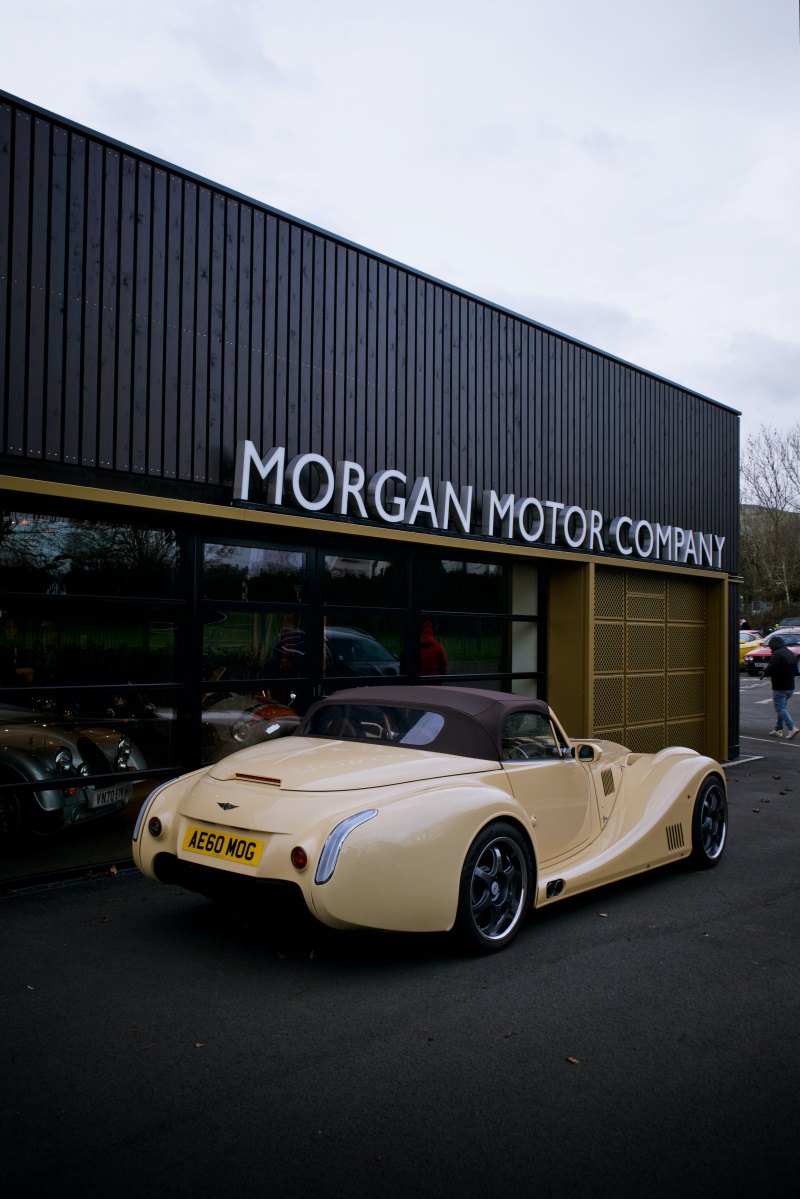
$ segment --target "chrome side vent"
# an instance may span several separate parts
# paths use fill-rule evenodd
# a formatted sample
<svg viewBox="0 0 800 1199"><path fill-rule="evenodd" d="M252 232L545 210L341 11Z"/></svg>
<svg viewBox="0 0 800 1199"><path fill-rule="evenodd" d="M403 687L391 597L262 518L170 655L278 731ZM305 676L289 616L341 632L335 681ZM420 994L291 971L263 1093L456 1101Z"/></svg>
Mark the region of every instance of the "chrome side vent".
<svg viewBox="0 0 800 1199"><path fill-rule="evenodd" d="M670 851L675 851L684 847L684 838L682 824L675 824L666 828L668 847Z"/></svg>
<svg viewBox="0 0 800 1199"><path fill-rule="evenodd" d="M601 778L605 796L609 796L615 792L615 787L612 769L606 768L601 771Z"/></svg>

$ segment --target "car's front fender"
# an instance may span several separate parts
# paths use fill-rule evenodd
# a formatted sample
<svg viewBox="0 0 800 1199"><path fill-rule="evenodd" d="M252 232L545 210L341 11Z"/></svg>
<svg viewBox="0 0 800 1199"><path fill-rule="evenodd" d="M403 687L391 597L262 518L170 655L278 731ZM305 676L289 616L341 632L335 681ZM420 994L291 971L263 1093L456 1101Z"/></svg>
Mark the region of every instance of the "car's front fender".
<svg viewBox="0 0 800 1199"><path fill-rule="evenodd" d="M493 820L510 819L523 828L530 842L533 857L533 827L530 818L513 797L498 788L479 784L452 783L425 790L379 810L377 816L354 829L344 841L334 873L326 883L313 882L310 895L317 918L334 928L365 927L408 932L449 931L456 919L461 872L468 850L479 831Z"/></svg>

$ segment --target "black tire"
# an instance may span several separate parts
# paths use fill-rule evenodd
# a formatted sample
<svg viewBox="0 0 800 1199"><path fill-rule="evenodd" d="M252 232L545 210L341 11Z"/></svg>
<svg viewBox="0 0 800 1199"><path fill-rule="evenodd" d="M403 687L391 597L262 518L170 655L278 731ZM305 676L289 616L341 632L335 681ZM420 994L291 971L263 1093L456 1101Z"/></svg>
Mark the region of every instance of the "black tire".
<svg viewBox="0 0 800 1199"><path fill-rule="evenodd" d="M724 783L716 776L710 776L702 783L696 799L692 819L692 847L688 862L692 868L708 869L718 864L722 856L727 839L728 815L728 807Z"/></svg>
<svg viewBox="0 0 800 1199"><path fill-rule="evenodd" d="M463 945L474 952L491 953L503 950L521 930L532 901L535 876L531 852L525 836L513 825L503 821L495 821L482 830L469 848L461 874L458 909L454 932Z"/></svg>

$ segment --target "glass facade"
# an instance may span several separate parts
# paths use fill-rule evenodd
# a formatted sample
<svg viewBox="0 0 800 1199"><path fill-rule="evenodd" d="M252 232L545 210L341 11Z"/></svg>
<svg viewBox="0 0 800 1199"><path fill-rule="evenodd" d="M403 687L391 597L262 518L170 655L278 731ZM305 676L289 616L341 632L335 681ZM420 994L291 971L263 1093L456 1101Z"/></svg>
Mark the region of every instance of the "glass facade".
<svg viewBox="0 0 800 1199"><path fill-rule="evenodd" d="M231 536L231 528L199 529L197 524L133 526L81 515L9 511L0 514L0 874L9 879L128 859L132 827L144 798L159 781L291 730L314 698L355 684L445 681L535 696L540 689L538 570L527 562L442 559L426 548L363 541L356 552L338 536L309 538L302 544Z"/></svg>

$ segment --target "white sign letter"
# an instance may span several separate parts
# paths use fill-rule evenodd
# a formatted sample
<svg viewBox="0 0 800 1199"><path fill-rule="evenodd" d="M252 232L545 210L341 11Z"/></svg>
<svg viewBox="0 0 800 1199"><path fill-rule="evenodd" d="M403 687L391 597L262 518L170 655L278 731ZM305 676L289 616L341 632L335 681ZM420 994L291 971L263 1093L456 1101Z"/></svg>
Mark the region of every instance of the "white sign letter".
<svg viewBox="0 0 800 1199"><path fill-rule="evenodd" d="M363 469L358 463L344 460L336 463L334 494L334 511L338 514L347 515L351 498L354 500L359 513L365 520L368 516L361 493L365 480L365 474ZM355 475L355 482L350 481Z"/></svg>
<svg viewBox="0 0 800 1199"><path fill-rule="evenodd" d="M632 518L625 516L614 518L611 522L608 532L610 548L615 548L621 554L627 556L631 555L633 551L630 545L623 545L621 535L623 526L631 527L633 523Z"/></svg>
<svg viewBox="0 0 800 1199"><path fill-rule="evenodd" d="M715 558L716 558L715 564L716 568L721 570L721 552L727 538L714 535L714 539L716 546Z"/></svg>
<svg viewBox="0 0 800 1199"><path fill-rule="evenodd" d="M534 542L538 540L544 528L545 515L541 503L535 497L527 497L517 501L514 506L514 522L522 539L528 542ZM536 508L538 519L537 528L525 529L525 511L529 506Z"/></svg>
<svg viewBox="0 0 800 1199"><path fill-rule="evenodd" d="M473 492L473 485L468 485L460 488L458 498L452 484L448 480L438 483L437 492L437 505L436 512L439 528L445 529L449 528L450 512L451 506L455 511L455 517L463 532L470 533Z"/></svg>
<svg viewBox="0 0 800 1199"><path fill-rule="evenodd" d="M429 477L419 477L415 481L406 506L406 523L413 525L420 514L424 515L426 524L430 527L438 528L436 509L434 503Z"/></svg>
<svg viewBox="0 0 800 1199"><path fill-rule="evenodd" d="M306 510L315 511L322 509L328 504L333 493L335 484L334 473L330 465L324 457L313 453L308 453L294 457L286 469L286 484L297 504ZM326 480L320 488L315 499L311 500L304 495L300 487L300 477L303 470L308 465L315 465Z"/></svg>
<svg viewBox="0 0 800 1199"><path fill-rule="evenodd" d="M395 479L402 484L406 484L406 477L403 473L393 470L383 470L375 474L370 481L367 491L367 505L374 516L388 523L398 523L403 520L405 513L405 498L397 497L390 502L394 511L390 513L383 504L383 491L386 484L390 479Z"/></svg>
<svg viewBox="0 0 800 1199"><path fill-rule="evenodd" d="M499 501L495 490L488 490L483 492L481 533L486 536L494 536L494 519L495 513L502 522L501 529L501 535L511 539L513 532L514 504L514 495L505 493Z"/></svg>
<svg viewBox="0 0 800 1199"><path fill-rule="evenodd" d="M254 444L248 440L240 440L237 445L234 486L234 499L247 502L249 497L250 465L255 465L262 480L267 480L270 473L274 472L273 478L267 487L267 502L278 505L282 504L283 492L283 478L285 455L285 449L281 447L271 448L262 461Z"/></svg>

